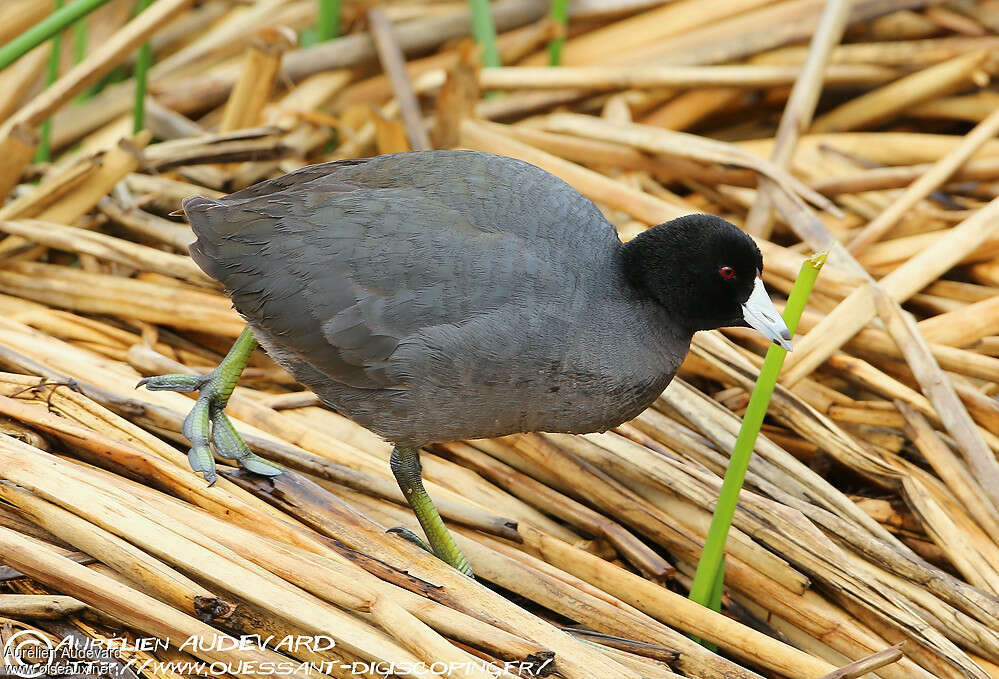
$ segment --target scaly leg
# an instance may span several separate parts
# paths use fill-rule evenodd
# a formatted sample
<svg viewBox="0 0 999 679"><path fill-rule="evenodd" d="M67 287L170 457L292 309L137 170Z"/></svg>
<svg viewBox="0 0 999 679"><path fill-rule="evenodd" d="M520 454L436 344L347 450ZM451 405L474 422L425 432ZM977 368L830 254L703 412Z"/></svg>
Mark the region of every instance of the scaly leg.
<svg viewBox="0 0 999 679"><path fill-rule="evenodd" d="M138 384L150 390L165 390L181 392L200 391L198 399L182 425L182 433L191 443L188 459L193 470L202 474L209 485L218 480L212 450L222 458L235 460L241 467L258 474L272 476L282 473L280 467L252 453L237 432L224 411L228 401L257 343L248 325L240 335L222 362L212 371L204 375L170 374L142 379Z"/></svg>
<svg viewBox="0 0 999 679"><path fill-rule="evenodd" d="M390 466L399 486L421 525L435 555L461 572L471 577L473 573L470 565L444 524L432 500L423 485L421 475L422 468L418 449L395 446L390 457Z"/></svg>

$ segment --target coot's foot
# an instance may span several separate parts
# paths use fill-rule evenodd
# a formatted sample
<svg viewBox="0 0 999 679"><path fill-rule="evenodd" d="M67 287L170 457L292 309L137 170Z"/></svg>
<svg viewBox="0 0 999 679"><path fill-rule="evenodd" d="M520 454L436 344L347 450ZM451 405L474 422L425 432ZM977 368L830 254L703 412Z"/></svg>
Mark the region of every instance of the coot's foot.
<svg viewBox="0 0 999 679"><path fill-rule="evenodd" d="M218 480L212 450L221 458L234 460L242 467L254 473L270 476L280 475L282 468L251 452L237 432L224 411L228 401L257 343L248 325L241 334L221 363L212 371L204 375L170 374L142 379L138 384L150 390L165 390L181 392L200 391L198 399L182 425L182 434L192 443L187 457L193 470L202 474L209 485Z"/></svg>
<svg viewBox="0 0 999 679"><path fill-rule="evenodd" d="M464 574L474 578L473 572L468 562L443 522L432 500L423 485L421 475L422 468L418 449L396 446L391 453L390 466L400 488L420 523L429 542L432 553Z"/></svg>

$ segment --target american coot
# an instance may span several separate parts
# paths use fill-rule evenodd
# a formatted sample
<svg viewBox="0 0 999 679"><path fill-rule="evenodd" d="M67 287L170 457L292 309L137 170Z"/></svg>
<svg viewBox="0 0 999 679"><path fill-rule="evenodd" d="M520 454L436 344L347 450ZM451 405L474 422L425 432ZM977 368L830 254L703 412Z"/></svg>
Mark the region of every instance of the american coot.
<svg viewBox="0 0 999 679"><path fill-rule="evenodd" d="M273 358L332 407L395 444L390 467L438 556L467 573L471 571L422 486L418 448L426 443L538 431L579 433L606 430L636 416L664 390L685 356L694 331L730 325L749 325L789 349L789 333L759 279L763 258L752 240L732 224L708 214L689 215L649 229L624 245L594 204L561 180L531 164L495 155L462 151L426 151L309 166L216 200L192 196L183 207L198 238L190 252L200 267L224 285L249 325L219 368L205 376L169 375L142 380L147 388L202 392L184 427L192 467L211 482L216 478L211 450L257 473L276 474L281 470L249 452L223 412L227 401L257 339Z"/></svg>

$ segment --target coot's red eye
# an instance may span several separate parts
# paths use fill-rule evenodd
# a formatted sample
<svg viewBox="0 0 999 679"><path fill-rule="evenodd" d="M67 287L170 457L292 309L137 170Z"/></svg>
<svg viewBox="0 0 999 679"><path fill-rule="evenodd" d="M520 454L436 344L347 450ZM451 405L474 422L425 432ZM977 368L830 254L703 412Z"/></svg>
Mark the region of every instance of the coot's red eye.
<svg viewBox="0 0 999 679"><path fill-rule="evenodd" d="M733 268L729 266L724 266L719 269L720 276L726 279L731 279L735 277L735 272Z"/></svg>

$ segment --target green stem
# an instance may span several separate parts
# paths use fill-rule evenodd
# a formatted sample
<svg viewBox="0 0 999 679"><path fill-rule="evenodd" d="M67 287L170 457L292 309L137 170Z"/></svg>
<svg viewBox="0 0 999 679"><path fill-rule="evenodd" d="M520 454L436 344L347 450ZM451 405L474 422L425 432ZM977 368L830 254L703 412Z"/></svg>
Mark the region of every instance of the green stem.
<svg viewBox="0 0 999 679"><path fill-rule="evenodd" d="M340 0L319 0L318 8L317 39L320 42L328 41L339 36L340 32L341 12Z"/></svg>
<svg viewBox="0 0 999 679"><path fill-rule="evenodd" d="M482 48L482 65L486 67L497 67L501 65L500 57L496 42L496 31L490 7L489 0L469 0L472 23L472 32L474 40Z"/></svg>
<svg viewBox="0 0 999 679"><path fill-rule="evenodd" d="M60 31L53 36L50 45L50 52L46 74L46 86L50 86L58 79L62 48L62 32ZM52 123L50 119L41 124L39 134L39 143L35 157L36 162L49 162L51 155L51 131ZM56 0L54 8L58 12L63 6L63 0Z"/></svg>
<svg viewBox="0 0 999 679"><path fill-rule="evenodd" d="M86 54L88 38L88 22L85 16L73 24L73 60L74 64L78 64L85 58ZM90 97L89 88L76 97L76 102L84 102Z"/></svg>
<svg viewBox="0 0 999 679"><path fill-rule="evenodd" d="M73 26L73 59L74 63L80 63L84 58L86 54L88 35L88 22L86 16L77 21Z"/></svg>
<svg viewBox="0 0 999 679"><path fill-rule="evenodd" d="M548 45L549 65L554 66L560 65L563 46L565 42L565 36L568 26L568 8L569 4L568 0L552 0L550 15L556 24L559 32L558 37L554 38Z"/></svg>
<svg viewBox="0 0 999 679"><path fill-rule="evenodd" d="M59 33L84 16L110 0L77 0L54 12L45 19L4 45L0 47L0 70L5 68L45 41Z"/></svg>
<svg viewBox="0 0 999 679"><path fill-rule="evenodd" d="M776 344L771 344L750 398L722 485L703 550L688 598L708 607L721 591L722 566L727 535L734 516L739 496L760 429L787 352ZM815 255L804 262L785 307L784 321L793 336L818 274L828 254L824 252Z"/></svg>
<svg viewBox="0 0 999 679"><path fill-rule="evenodd" d="M713 584L713 588L710 594L708 605L712 610L720 611L723 594L723 590L725 566L725 557L723 553L718 570L718 576Z"/></svg>
<svg viewBox="0 0 999 679"><path fill-rule="evenodd" d="M145 99L147 88L147 74L153 59L151 44L147 41L140 47L137 58L134 76L135 80L135 89L133 109L133 132L138 132L145 128ZM138 13L144 10L151 4L152 0L138 0Z"/></svg>

